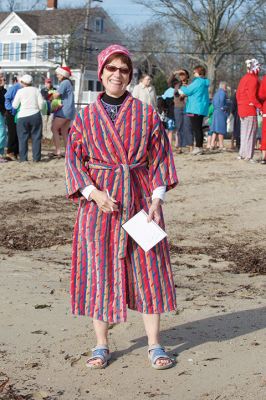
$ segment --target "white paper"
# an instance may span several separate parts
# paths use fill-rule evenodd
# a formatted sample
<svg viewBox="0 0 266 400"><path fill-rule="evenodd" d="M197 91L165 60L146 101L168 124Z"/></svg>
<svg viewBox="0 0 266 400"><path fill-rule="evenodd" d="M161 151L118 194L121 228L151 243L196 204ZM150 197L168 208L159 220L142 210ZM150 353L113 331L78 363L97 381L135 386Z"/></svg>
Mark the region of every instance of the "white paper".
<svg viewBox="0 0 266 400"><path fill-rule="evenodd" d="M122 226L126 231L137 243L145 252L149 251L152 248L159 242L167 236L166 232L156 223L153 221L147 223L147 214L143 209L136 214L129 220L122 225Z"/></svg>

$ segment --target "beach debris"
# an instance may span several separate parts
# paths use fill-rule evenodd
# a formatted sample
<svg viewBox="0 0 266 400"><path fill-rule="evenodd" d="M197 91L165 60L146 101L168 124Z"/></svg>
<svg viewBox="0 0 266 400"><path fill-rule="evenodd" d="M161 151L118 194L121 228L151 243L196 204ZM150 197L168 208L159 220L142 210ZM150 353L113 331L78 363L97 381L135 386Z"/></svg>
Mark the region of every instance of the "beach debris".
<svg viewBox="0 0 266 400"><path fill-rule="evenodd" d="M44 391L37 391L32 393L30 399L33 400L42 400L49 399L50 397L48 393Z"/></svg>
<svg viewBox="0 0 266 400"><path fill-rule="evenodd" d="M9 381L9 377L5 374L6 373L0 372L0 393L2 393L5 387Z"/></svg>
<svg viewBox="0 0 266 400"><path fill-rule="evenodd" d="M47 331L43 330L35 330L37 331L32 331L31 334L39 334L46 335L49 333Z"/></svg>
<svg viewBox="0 0 266 400"><path fill-rule="evenodd" d="M76 356L78 357L72 357L70 361L70 364L72 368L81 358L81 356Z"/></svg>
<svg viewBox="0 0 266 400"><path fill-rule="evenodd" d="M33 306L35 307L33 308L38 309L51 308L51 305L45 304L37 304Z"/></svg>

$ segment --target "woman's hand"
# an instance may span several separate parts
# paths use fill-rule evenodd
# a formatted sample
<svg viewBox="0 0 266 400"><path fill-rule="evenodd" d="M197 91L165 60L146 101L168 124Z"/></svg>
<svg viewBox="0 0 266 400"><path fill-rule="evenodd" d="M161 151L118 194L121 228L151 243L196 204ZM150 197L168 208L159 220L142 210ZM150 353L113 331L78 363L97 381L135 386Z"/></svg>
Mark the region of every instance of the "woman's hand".
<svg viewBox="0 0 266 400"><path fill-rule="evenodd" d="M151 206L150 205L147 221L150 222L153 220L154 220L158 225L161 219L160 211L162 202L162 200L158 198L154 198L156 199L153 199Z"/></svg>
<svg viewBox="0 0 266 400"><path fill-rule="evenodd" d="M118 211L118 205L116 204L116 200L109 196L107 192L96 189L95 189L91 192L90 196L92 200L94 200L101 211L109 213L111 212Z"/></svg>

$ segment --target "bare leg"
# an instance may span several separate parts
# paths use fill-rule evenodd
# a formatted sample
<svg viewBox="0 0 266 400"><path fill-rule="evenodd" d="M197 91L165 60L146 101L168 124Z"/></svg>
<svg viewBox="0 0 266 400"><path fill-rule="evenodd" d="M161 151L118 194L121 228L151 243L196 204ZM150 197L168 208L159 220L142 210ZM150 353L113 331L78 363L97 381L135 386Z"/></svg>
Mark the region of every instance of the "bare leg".
<svg viewBox="0 0 266 400"><path fill-rule="evenodd" d="M218 136L219 144L219 148L222 149L223 149L224 145L224 138L222 134L219 134Z"/></svg>
<svg viewBox="0 0 266 400"><path fill-rule="evenodd" d="M52 123L51 129L53 134L53 140L55 147L55 154L59 155L61 154L60 143L60 134L61 124L62 124L60 120L63 120L55 117Z"/></svg>
<svg viewBox="0 0 266 400"><path fill-rule="evenodd" d="M108 345L108 337L107 339L108 331L108 326L109 326L108 322L101 321L99 320L93 319L93 324L96 336L97 344L98 345Z"/></svg>
<svg viewBox="0 0 266 400"><path fill-rule="evenodd" d="M168 130L167 132L170 144L172 147L173 135L172 131Z"/></svg>
<svg viewBox="0 0 266 400"><path fill-rule="evenodd" d="M211 148L214 148L215 146L216 138L217 134L215 133L212 134L211 144Z"/></svg>
<svg viewBox="0 0 266 400"><path fill-rule="evenodd" d="M143 320L145 329L148 339L148 345L150 346L155 344L159 344L160 340L159 341L160 331L160 314L142 314L143 316ZM156 361L157 365L162 365L171 364L171 360L161 358Z"/></svg>
<svg viewBox="0 0 266 400"><path fill-rule="evenodd" d="M53 139L55 147L55 154L59 155L61 154L60 141L60 133L62 134L65 146L66 146L68 134L68 130L70 125L70 120L62 118L59 118L55 117L52 123L52 125L51 129L53 133Z"/></svg>
<svg viewBox="0 0 266 400"><path fill-rule="evenodd" d="M71 120L70 122L70 120L66 119L64 124L61 128L61 133L63 137L65 148L66 148L68 137L69 129Z"/></svg>
<svg viewBox="0 0 266 400"><path fill-rule="evenodd" d="M206 145L207 149L209 149L211 148L211 144L212 136L211 135L208 135L207 140L207 147Z"/></svg>
<svg viewBox="0 0 266 400"><path fill-rule="evenodd" d="M108 324L109 323L94 319L93 318L93 323L94 329L96 336L97 345L103 345L108 346L108 337L107 339L108 331ZM102 360L100 359L96 359L90 361L91 364L98 365L102 364Z"/></svg>

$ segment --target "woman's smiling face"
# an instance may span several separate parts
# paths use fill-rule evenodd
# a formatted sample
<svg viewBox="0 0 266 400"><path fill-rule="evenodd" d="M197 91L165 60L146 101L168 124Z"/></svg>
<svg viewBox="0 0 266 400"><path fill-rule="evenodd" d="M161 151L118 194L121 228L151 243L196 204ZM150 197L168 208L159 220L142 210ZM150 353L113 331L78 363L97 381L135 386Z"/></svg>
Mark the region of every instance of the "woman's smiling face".
<svg viewBox="0 0 266 400"><path fill-rule="evenodd" d="M113 59L109 63L108 60L105 66L104 65L103 72L101 77L102 83L105 89L107 95L118 98L124 94L129 83L130 70L127 64L118 56ZM110 70L117 68L114 72Z"/></svg>

